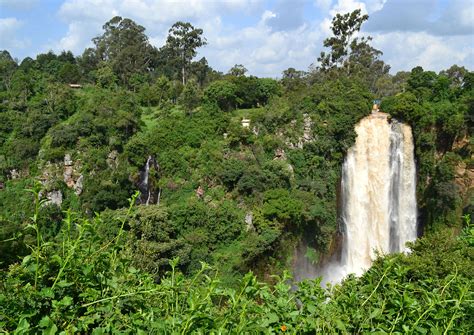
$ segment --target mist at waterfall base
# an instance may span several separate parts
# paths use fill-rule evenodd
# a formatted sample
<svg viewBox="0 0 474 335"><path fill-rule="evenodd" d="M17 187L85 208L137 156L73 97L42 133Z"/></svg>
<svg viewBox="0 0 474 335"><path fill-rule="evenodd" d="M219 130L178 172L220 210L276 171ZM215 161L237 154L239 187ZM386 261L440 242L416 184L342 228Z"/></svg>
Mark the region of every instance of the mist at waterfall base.
<svg viewBox="0 0 474 335"><path fill-rule="evenodd" d="M383 254L406 251L406 242L415 240L417 236L416 179L413 138L410 127L395 120L389 120L388 114L377 112L359 121L355 129L357 136L355 144L348 152L343 165L341 187L341 204L340 217L342 238L339 249L327 260L314 265L305 255L305 243L300 244L295 252L294 275L296 280L322 276L322 284L339 282L346 276L352 273L359 276L370 267L377 253Z"/></svg>

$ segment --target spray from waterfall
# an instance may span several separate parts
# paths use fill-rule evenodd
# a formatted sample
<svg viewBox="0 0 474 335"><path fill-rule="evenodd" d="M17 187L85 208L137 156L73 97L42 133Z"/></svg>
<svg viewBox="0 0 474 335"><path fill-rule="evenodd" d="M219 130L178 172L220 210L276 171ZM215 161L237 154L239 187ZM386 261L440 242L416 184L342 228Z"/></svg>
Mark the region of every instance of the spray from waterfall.
<svg viewBox="0 0 474 335"><path fill-rule="evenodd" d="M317 269L317 273L323 277L323 282L337 282L350 273L360 275L370 267L377 253L383 254L406 251L406 242L415 240L417 231L416 184L416 173L412 132L409 126L393 120L389 122L387 113L376 112L360 121L355 128L357 135L355 144L348 152L343 165L341 187L342 206L341 213L342 246L339 257L334 257L331 261Z"/></svg>

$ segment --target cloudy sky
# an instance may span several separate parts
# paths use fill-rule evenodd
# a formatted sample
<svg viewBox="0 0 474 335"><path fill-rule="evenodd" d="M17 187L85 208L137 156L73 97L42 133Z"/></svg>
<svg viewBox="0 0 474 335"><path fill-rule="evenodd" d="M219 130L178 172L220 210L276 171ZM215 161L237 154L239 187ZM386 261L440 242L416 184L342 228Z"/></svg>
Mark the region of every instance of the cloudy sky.
<svg viewBox="0 0 474 335"><path fill-rule="evenodd" d="M177 21L189 21L195 26L203 29L209 44L200 50L199 56L205 56L213 68L225 72L235 64L243 64L253 75L277 77L290 66L304 71L315 61L322 49L323 40L329 35L331 18L337 13L343 13L359 8L371 17L364 25L362 33L373 37L373 45L384 52L383 59L392 66L392 71L409 70L418 64L427 69L438 71L454 64L462 65L474 71L474 0L236 0L52 0L0 0L0 50L7 49L12 55L20 60L27 56L33 57L40 52L70 50L76 55L81 54L84 48L91 45L91 39L101 33L103 24L115 15L130 18L144 26L152 44L158 47L162 46L170 26Z"/></svg>

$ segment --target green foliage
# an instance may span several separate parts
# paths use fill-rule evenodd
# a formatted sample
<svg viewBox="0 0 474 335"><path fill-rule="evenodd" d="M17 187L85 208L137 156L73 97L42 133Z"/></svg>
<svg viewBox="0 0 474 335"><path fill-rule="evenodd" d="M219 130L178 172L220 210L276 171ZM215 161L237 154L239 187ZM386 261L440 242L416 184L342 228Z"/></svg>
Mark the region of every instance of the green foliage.
<svg viewBox="0 0 474 335"><path fill-rule="evenodd" d="M235 84L226 80L222 80L220 81L216 81L210 84L206 89L204 93L204 96L207 101L212 103L216 103L222 110L227 111L236 108L239 102L238 98L236 94L237 88Z"/></svg>
<svg viewBox="0 0 474 335"><path fill-rule="evenodd" d="M96 82L98 87L103 88L108 88L112 89L116 87L117 82L117 78L114 72L113 71L112 66L108 64L103 63L101 64L96 72Z"/></svg>
<svg viewBox="0 0 474 335"><path fill-rule="evenodd" d="M191 80L192 81L188 81L184 87L178 100L178 102L182 104L188 111L192 111L194 109L199 105L201 98L201 93L197 85L197 83Z"/></svg>
<svg viewBox="0 0 474 335"><path fill-rule="evenodd" d="M16 332L83 332L96 334L105 332L142 333L194 332L199 333L322 333L326 334L380 332L412 333L468 333L472 328L472 284L473 254L472 231L465 229L460 237L454 237L449 233L424 237L412 245L413 253L408 255L400 254L378 259L372 268L359 278L351 276L342 283L327 290L321 289L319 279L301 282L294 290L289 276L276 277L273 286L259 282L251 272L245 275L234 288L223 285L212 268L203 262L192 277L187 278L178 271L179 257L169 260L169 271L156 281L148 274L134 268L128 255L133 248L147 246L142 244L155 233L154 222L161 226L166 221L167 213L157 208L148 208L134 214L132 198L130 208L119 215L117 228L105 237L97 232L111 224L99 216L91 220L85 220L68 211L57 239L43 239L38 219L38 202L30 227L38 239L30 254L1 274L0 295L0 326L2 330ZM166 240L171 236L165 233L162 237Z"/></svg>
<svg viewBox="0 0 474 335"><path fill-rule="evenodd" d="M148 37L144 34L145 28L137 24L132 20L118 16L115 16L103 26L104 32L101 36L97 36L93 41L95 45L94 56L97 59L107 61L106 65L100 67L97 74L98 83L103 87L108 87L115 82L115 75L124 85L131 85L133 76L137 74L142 74L149 71L151 60L155 51L148 41Z"/></svg>
<svg viewBox="0 0 474 335"><path fill-rule="evenodd" d="M246 76L244 66L235 66L227 76L210 69L205 58L193 62L197 49L206 43L201 30L181 21L172 26L166 45L158 51L150 45L142 27L128 19L116 17L105 24L103 34L94 40L95 45L76 58L69 52L39 54L35 60L27 58L18 66L7 52L0 52L0 277L0 331L23 333L201 333L463 333L472 328L472 227L468 225L458 240L456 236L467 191L456 172L462 167L472 168L470 145L473 116L473 74L457 65L439 74L418 68L392 76L367 39L353 38L366 18L357 11L333 19L333 36L325 42L331 53L322 55L322 67L308 75L289 67L281 81ZM419 207L422 221L432 233L412 245L412 254L383 257L361 278L351 277L329 291L321 289L318 280L299 283L297 288L284 273L298 240L308 246L306 255L313 263L330 250L337 232L337 190L343 158L355 139L354 125L370 111L373 91L385 97L381 108L395 118L412 124L416 145ZM144 167L148 156L156 158L157 165L148 175L149 188L160 193L159 203L127 208L127 199L143 182ZM82 175L82 193L78 195L64 183L64 154L72 155L74 179ZM44 201L48 191L62 191L63 209ZM43 193L23 194L23 188L32 188L35 175L45 183ZM82 83L82 89L72 90L66 83ZM250 119L250 128L242 126L243 119ZM243 276L250 268L257 273ZM273 284L259 283L257 277Z"/></svg>
<svg viewBox="0 0 474 335"><path fill-rule="evenodd" d="M251 108L266 105L272 97L281 94L281 87L279 83L273 79L239 76L231 76L225 79L212 82L204 92L204 100L209 103L215 103L221 110L228 111L238 108Z"/></svg>
<svg viewBox="0 0 474 335"><path fill-rule="evenodd" d="M461 197L460 190L454 179L454 168L465 159L469 159L471 150L468 145L464 145L457 153L452 152L457 142L464 137L470 138L470 132L469 113L473 113L469 103L474 91L469 85L464 85L464 81L469 81L469 73L461 68L453 67L445 72L438 75L431 71L425 71L420 67L415 67L411 72L407 80L407 91L383 100L382 108L396 118L406 121L412 126L415 140L416 156L418 160L418 201L422 216L428 227L432 227L438 224L459 224Z"/></svg>
<svg viewBox="0 0 474 335"><path fill-rule="evenodd" d="M372 37L354 37L360 30L363 23L368 19L368 15L362 15L360 8L350 13L338 14L333 18L331 28L334 35L324 40L324 47L329 48L329 53L321 52L318 62L320 62L319 68L323 73L330 76L338 76L342 73L349 76L362 80L373 93L376 89L376 83L378 79L388 74L390 67L378 58L383 53L369 45Z"/></svg>
<svg viewBox="0 0 474 335"><path fill-rule="evenodd" d="M264 203L262 208L262 212L265 217L269 220L276 220L289 223L297 224L300 219L301 213L303 208L303 204L297 199L291 196L289 192L285 189L274 189L276 190L271 190L264 193Z"/></svg>
<svg viewBox="0 0 474 335"><path fill-rule="evenodd" d="M196 49L207 44L206 39L202 37L203 30L199 28L196 28L189 23L178 21L169 29L169 34L167 38L166 44L164 47L165 51L170 54L171 61L175 63L181 71L182 84L185 85L187 81L187 71L190 66L191 60L195 57L197 53Z"/></svg>

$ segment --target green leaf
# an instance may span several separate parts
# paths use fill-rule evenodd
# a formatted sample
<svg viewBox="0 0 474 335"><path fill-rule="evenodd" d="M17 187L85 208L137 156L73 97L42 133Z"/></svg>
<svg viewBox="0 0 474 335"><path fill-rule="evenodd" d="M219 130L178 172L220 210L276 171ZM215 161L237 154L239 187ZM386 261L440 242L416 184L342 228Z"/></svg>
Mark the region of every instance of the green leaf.
<svg viewBox="0 0 474 335"><path fill-rule="evenodd" d="M337 319L336 320L335 319L336 325L338 329L343 331L346 332L346 328L344 324L341 320Z"/></svg>
<svg viewBox="0 0 474 335"><path fill-rule="evenodd" d="M313 314L316 313L317 309L318 308L314 305L310 304L309 303L306 307L309 313Z"/></svg>
<svg viewBox="0 0 474 335"><path fill-rule="evenodd" d="M277 314L273 313L269 313L267 316L268 318L268 322L269 324L278 322L279 320L279 318Z"/></svg>
<svg viewBox="0 0 474 335"><path fill-rule="evenodd" d="M24 318L21 318L19 322L15 331L15 334L26 334L29 329L30 329L30 325L28 321Z"/></svg>
<svg viewBox="0 0 474 335"><path fill-rule="evenodd" d="M52 289L48 287L45 288L44 288L40 291L40 295L43 297L48 298L54 298L54 293Z"/></svg>
<svg viewBox="0 0 474 335"><path fill-rule="evenodd" d="M382 314L382 310L378 308L377 308L370 314L370 318L374 318Z"/></svg>
<svg viewBox="0 0 474 335"><path fill-rule="evenodd" d="M49 316L45 316L40 320L39 325L41 328L45 328L49 326L51 322L51 318L50 320Z"/></svg>
<svg viewBox="0 0 474 335"><path fill-rule="evenodd" d="M30 261L32 257L31 255L28 255L24 257L22 261L22 265L24 266Z"/></svg>
<svg viewBox="0 0 474 335"><path fill-rule="evenodd" d="M105 334L105 332L104 328L96 328L92 331L92 335L100 335Z"/></svg>
<svg viewBox="0 0 474 335"><path fill-rule="evenodd" d="M54 323L49 317L50 316L44 316L39 323L39 325L41 328L45 328L42 333L45 335L55 335L58 329L56 325Z"/></svg>
<svg viewBox="0 0 474 335"><path fill-rule="evenodd" d="M62 281L57 282L57 286L62 288L71 286L75 283L69 282L69 283L66 281L64 280L60 280Z"/></svg>

